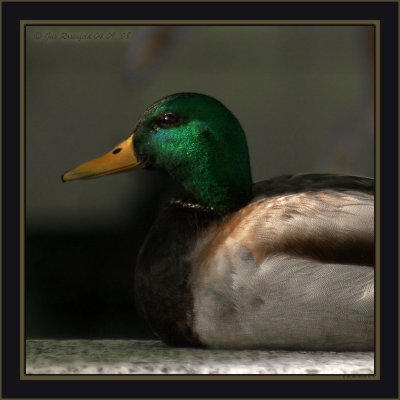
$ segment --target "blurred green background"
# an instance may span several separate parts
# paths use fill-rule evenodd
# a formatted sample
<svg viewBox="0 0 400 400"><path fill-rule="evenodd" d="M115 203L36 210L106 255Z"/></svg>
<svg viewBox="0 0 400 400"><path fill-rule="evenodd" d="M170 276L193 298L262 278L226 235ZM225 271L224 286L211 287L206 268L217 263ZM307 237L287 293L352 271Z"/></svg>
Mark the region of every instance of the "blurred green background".
<svg viewBox="0 0 400 400"><path fill-rule="evenodd" d="M135 314L133 296L133 269L136 253L162 202L170 183L157 173L142 171L111 176L100 179L61 184L61 174L77 164L102 154L129 135L144 109L155 101L169 94L185 91L204 93L218 98L238 117L247 135L254 182L284 173L329 172L374 176L374 43L373 28L366 26L125 26L27 26L26 31L26 332L28 337L81 337L96 338L119 337L148 337L152 336Z"/></svg>

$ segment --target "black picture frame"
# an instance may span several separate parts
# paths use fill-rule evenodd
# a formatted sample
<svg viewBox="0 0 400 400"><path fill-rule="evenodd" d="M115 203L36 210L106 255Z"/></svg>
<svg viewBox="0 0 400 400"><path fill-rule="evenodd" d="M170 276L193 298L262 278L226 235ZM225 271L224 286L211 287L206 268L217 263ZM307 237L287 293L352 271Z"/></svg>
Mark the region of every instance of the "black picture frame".
<svg viewBox="0 0 400 400"><path fill-rule="evenodd" d="M2 124L2 389L2 398L225 398L341 398L398 398L398 251L398 10L398 1L354 2L127 2L10 2L2 2L3 95ZM362 378L355 380L344 377L341 381L323 380L270 380L266 381L204 380L154 380L114 381L105 377L100 381L43 379L39 381L23 380L20 376L20 347L19 327L20 287L19 283L20 241L20 146L19 139L20 109L19 104L20 82L20 20L112 20L127 19L127 15L137 20L200 20L204 19L227 20L289 20L293 19L322 20L338 19L351 21L362 20L379 20L381 32L380 55L380 82L381 144L380 169L381 203L381 303L381 372L379 381Z"/></svg>

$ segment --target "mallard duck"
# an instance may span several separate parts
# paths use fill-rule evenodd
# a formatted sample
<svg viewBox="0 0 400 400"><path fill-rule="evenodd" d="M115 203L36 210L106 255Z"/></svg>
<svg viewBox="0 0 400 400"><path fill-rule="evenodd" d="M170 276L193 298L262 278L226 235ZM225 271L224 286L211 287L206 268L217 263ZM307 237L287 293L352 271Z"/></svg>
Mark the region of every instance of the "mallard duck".
<svg viewBox="0 0 400 400"><path fill-rule="evenodd" d="M237 118L219 101L209 96L193 93L179 93L161 99L147 108L130 137L103 156L78 166L61 176L63 181L95 177L140 168L161 170L170 175L183 189L179 198L173 199L162 211L147 236L138 256L135 273L135 292L138 308L156 335L169 345L197 345L212 348L239 349L260 348L273 349L334 350L372 350L374 345L374 180L369 178L328 174L287 175L253 184L245 134Z"/></svg>

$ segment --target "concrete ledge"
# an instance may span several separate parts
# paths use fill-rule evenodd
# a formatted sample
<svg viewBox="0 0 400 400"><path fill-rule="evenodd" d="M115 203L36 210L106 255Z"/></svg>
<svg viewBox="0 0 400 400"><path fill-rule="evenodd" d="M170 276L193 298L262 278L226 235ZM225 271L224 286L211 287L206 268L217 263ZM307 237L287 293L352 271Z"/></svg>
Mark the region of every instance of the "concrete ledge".
<svg viewBox="0 0 400 400"><path fill-rule="evenodd" d="M211 374L374 374L374 354L370 352L361 353L357 352L338 353L334 352L303 352L248 350L216 350L168 347L159 341L151 340L27 340L26 345L27 357L26 374Z"/></svg>

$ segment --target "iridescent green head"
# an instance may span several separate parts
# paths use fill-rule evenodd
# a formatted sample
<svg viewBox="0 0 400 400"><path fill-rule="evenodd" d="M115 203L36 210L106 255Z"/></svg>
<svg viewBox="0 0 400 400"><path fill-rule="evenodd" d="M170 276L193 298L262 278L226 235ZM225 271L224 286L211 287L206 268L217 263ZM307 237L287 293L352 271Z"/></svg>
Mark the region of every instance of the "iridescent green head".
<svg viewBox="0 0 400 400"><path fill-rule="evenodd" d="M238 120L222 103L211 97L194 93L180 93L163 98L147 109L137 125L131 138L122 143L109 153L108 158L126 158L130 152L130 161L126 160L106 170L92 172L87 173L87 162L64 175L63 179L67 180L97 176L141 166L165 171L178 181L195 201L205 207L212 208L222 212L240 208L250 199L252 182L247 144L243 130ZM105 156L97 160L96 166L102 163Z"/></svg>

